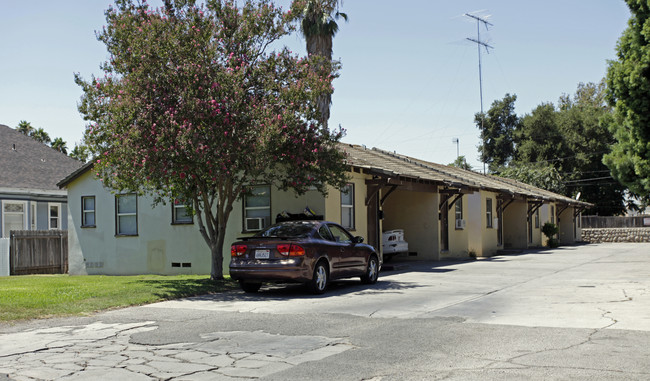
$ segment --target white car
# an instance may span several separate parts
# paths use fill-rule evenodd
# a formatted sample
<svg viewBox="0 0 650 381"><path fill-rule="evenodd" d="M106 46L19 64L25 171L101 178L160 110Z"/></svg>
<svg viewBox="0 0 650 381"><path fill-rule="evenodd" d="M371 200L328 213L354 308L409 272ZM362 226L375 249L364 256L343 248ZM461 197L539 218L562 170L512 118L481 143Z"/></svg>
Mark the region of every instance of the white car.
<svg viewBox="0 0 650 381"><path fill-rule="evenodd" d="M404 233L403 229L397 229L393 230L387 231L382 234L382 252L384 256L385 260L389 260L393 256L400 253L408 253L408 243L404 239Z"/></svg>

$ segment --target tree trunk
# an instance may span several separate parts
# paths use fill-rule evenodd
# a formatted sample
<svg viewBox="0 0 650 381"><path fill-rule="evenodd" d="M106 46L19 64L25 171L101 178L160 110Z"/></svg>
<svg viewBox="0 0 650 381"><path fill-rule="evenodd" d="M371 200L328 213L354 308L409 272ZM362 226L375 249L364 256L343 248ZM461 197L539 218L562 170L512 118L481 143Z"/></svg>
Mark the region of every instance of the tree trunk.
<svg viewBox="0 0 650 381"><path fill-rule="evenodd" d="M332 58L332 36L317 35L313 36L306 37L308 55L319 55L331 62ZM320 123L326 128L328 128L328 121L330 116L331 94L320 95L317 101L320 114Z"/></svg>
<svg viewBox="0 0 650 381"><path fill-rule="evenodd" d="M218 226L217 231L217 236L212 238L212 242L210 246L211 250L212 263L211 278L213 280L224 280L223 271L223 264L224 260L223 253L223 249L225 238L226 229L225 228L225 223Z"/></svg>
<svg viewBox="0 0 650 381"><path fill-rule="evenodd" d="M211 247L211 258L212 262L211 269L211 280L224 280L223 271L223 244L215 243Z"/></svg>

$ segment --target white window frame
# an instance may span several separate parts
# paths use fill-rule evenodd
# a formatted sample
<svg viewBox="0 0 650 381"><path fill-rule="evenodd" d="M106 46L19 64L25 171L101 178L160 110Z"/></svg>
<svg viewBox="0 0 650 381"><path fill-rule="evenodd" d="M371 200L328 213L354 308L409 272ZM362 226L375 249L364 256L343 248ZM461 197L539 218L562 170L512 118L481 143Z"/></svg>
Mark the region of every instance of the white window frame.
<svg viewBox="0 0 650 381"><path fill-rule="evenodd" d="M351 230L355 230L355 188L353 183L347 183L341 190L341 226L347 229ZM343 195L349 192L351 193L351 204L344 204ZM350 217L350 226L345 226L343 219L343 215L349 213Z"/></svg>
<svg viewBox="0 0 650 381"><path fill-rule="evenodd" d="M489 228L493 228L493 212L492 210L493 206L493 202L492 198L486 198L486 227Z"/></svg>
<svg viewBox="0 0 650 381"><path fill-rule="evenodd" d="M555 224L555 206L553 205L551 205L550 210L551 214L550 217L550 222L554 224Z"/></svg>
<svg viewBox="0 0 650 381"><path fill-rule="evenodd" d="M5 204L23 204L23 213L22 211L23 218L23 229L25 229L28 225L27 201L2 200L1 208L2 218L2 237L9 238L9 231L5 232L6 214L20 214L15 212L5 212Z"/></svg>
<svg viewBox="0 0 650 381"><path fill-rule="evenodd" d="M133 193L127 193L125 194L116 194L115 197L115 236L138 236L138 201L137 194ZM135 197L135 212L127 212L119 213L118 203L119 203L118 199L121 197L127 197L131 196ZM128 217L130 216L135 216L135 233L125 233L121 232L120 223L120 217Z"/></svg>
<svg viewBox="0 0 650 381"><path fill-rule="evenodd" d="M38 229L37 220L37 202L33 201L31 202L30 203L30 226L32 231L36 230Z"/></svg>
<svg viewBox="0 0 650 381"><path fill-rule="evenodd" d="M179 209L180 210L186 211L186 205L187 205L184 201L179 199L172 200L172 225L185 225L194 223L192 215L186 214L187 219L183 219L179 218L178 213Z"/></svg>
<svg viewBox="0 0 650 381"><path fill-rule="evenodd" d="M51 230L62 230L62 226L61 225L62 219L61 214L62 212L61 203L48 203L48 229ZM55 227L52 226L52 222L53 216L52 218L51 212L53 207L57 209L57 216L55 217L57 222Z"/></svg>
<svg viewBox="0 0 650 381"><path fill-rule="evenodd" d="M265 188L264 190L268 196L268 205L260 206L247 206L247 199L248 195L244 197L243 203L243 226L242 228L244 232L254 231L258 231L262 229L248 230L246 224L247 218L264 218L264 223L263 228L270 226L271 222L271 186L266 184L260 184L251 186L251 192L255 195L255 189ZM257 216L249 217L249 211L268 211L262 216Z"/></svg>
<svg viewBox="0 0 650 381"><path fill-rule="evenodd" d="M96 213L97 205L96 206L97 201L96 196L93 195L81 196L81 216L82 222L81 227L92 228L96 227L97 223L97 217ZM94 199L93 205L94 203L94 209L85 209L85 199ZM94 216L94 224L88 224L86 215L93 214Z"/></svg>

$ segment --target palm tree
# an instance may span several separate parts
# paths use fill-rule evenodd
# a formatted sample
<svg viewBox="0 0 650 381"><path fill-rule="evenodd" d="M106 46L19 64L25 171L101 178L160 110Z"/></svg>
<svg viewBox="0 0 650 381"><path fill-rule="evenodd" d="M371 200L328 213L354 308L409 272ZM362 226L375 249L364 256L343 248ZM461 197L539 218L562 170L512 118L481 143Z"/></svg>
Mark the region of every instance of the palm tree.
<svg viewBox="0 0 650 381"><path fill-rule="evenodd" d="M75 144L75 146L69 155L70 157L83 162L87 162L89 157L89 152L87 148L88 147L83 144Z"/></svg>
<svg viewBox="0 0 650 381"><path fill-rule="evenodd" d="M30 123L24 120L21 120L16 128L16 130L27 136L31 136L30 135L34 130Z"/></svg>
<svg viewBox="0 0 650 381"><path fill-rule="evenodd" d="M306 40L306 47L309 56L316 55L320 56L331 62L332 58L332 44L333 38L339 30L338 24L336 22L341 16L346 22L348 18L345 13L339 12L339 5L342 4L342 0L295 0L292 5L293 9L300 21L302 33ZM318 102L321 115L321 123L326 127L330 115L331 93L321 97Z"/></svg>
<svg viewBox="0 0 650 381"><path fill-rule="evenodd" d="M463 169L468 170L472 170L472 168L470 164L468 164L464 155L462 155L457 157L457 158L454 162L449 164L449 166L457 167Z"/></svg>
<svg viewBox="0 0 650 381"><path fill-rule="evenodd" d="M55 138L51 145L52 148L66 155L67 155L67 143L60 137L56 137L58 138Z"/></svg>
<svg viewBox="0 0 650 381"><path fill-rule="evenodd" d="M34 129L30 134L31 137L36 140L44 144L48 144L51 142L51 138L50 138L48 133L42 128L37 128L39 129Z"/></svg>

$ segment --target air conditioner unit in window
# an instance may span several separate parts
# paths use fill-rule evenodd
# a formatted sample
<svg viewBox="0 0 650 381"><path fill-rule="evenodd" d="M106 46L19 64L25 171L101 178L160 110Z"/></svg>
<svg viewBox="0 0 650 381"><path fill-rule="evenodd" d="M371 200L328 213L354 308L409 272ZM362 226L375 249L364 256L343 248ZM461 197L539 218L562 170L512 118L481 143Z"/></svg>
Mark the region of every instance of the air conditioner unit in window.
<svg viewBox="0 0 650 381"><path fill-rule="evenodd" d="M459 219L455 220L455 228L458 229L465 229L466 223L467 222L463 219Z"/></svg>
<svg viewBox="0 0 650 381"><path fill-rule="evenodd" d="M260 217L256 218L246 218L245 221L245 229L248 231L255 231L262 230L264 227L264 219L263 217Z"/></svg>

